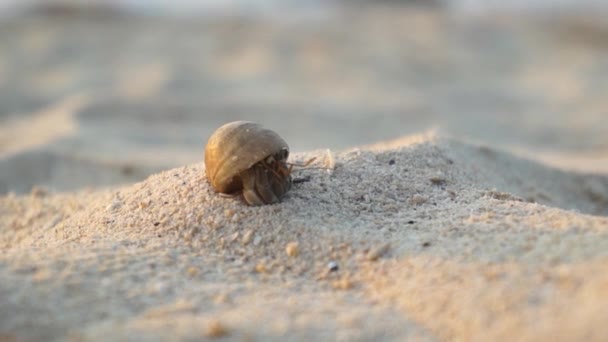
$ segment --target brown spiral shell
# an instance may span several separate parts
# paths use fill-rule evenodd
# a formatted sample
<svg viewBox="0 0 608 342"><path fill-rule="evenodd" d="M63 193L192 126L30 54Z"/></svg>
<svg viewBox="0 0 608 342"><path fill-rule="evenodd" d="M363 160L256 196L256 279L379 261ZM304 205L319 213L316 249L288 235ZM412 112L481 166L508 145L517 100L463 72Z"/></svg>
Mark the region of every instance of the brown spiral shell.
<svg viewBox="0 0 608 342"><path fill-rule="evenodd" d="M249 204L255 205L273 203L277 202L291 186L291 178L288 173L284 174L270 170L283 170L282 167L287 170L285 163L289 153L289 148L286 142L275 132L264 128L257 123L245 121L236 121L224 125L217 129L210 137L205 148L205 159L206 175L214 190L221 193L235 193L241 191L245 192L245 201ZM255 192L262 195L258 197Z"/></svg>

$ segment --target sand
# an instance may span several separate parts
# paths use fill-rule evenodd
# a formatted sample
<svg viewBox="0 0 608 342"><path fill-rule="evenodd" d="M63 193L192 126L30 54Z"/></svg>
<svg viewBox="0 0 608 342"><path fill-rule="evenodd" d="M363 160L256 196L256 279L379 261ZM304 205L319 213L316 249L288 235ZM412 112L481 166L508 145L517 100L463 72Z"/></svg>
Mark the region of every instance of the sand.
<svg viewBox="0 0 608 342"><path fill-rule="evenodd" d="M35 340L53 338L83 340L189 340L224 336L229 339L278 340L291 339L372 340L491 340L602 340L608 336L604 318L608 316L608 197L608 177L584 175L560 171L492 149L431 135L421 135L333 154L335 169L298 170L295 177L310 177L309 181L297 184L281 204L248 208L237 198L224 198L214 193L204 178L204 166L200 163L162 172L134 185L106 191L48 195L39 190L27 196L8 196L1 198L1 294L0 329L9 337ZM293 160L318 157L317 167L327 164L327 150L295 154ZM296 243L298 253L285 250ZM329 262L337 264L338 270L330 271Z"/></svg>
<svg viewBox="0 0 608 342"><path fill-rule="evenodd" d="M341 340L604 341L608 339L608 128L605 120L608 77L605 21L584 16L555 18L497 15L462 17L433 9L347 6L345 10L289 20L282 18L146 18L88 14L84 17L29 16L0 21L0 341L58 341ZM297 182L281 204L249 208L239 199L214 194L204 176L203 153L205 140L217 126L235 119L254 120L278 132L292 147L291 161L302 162L316 156L313 168L295 170Z"/></svg>
<svg viewBox="0 0 608 342"><path fill-rule="evenodd" d="M569 170L608 172L608 125L604 123L608 105L607 31L604 16L551 18L518 15L461 16L439 11L381 6L374 8L335 10L292 20L273 17L188 17L184 18L100 16L19 17L0 21L0 195L13 191L21 195L40 185L55 191L76 191L85 187L103 187L143 180L148 175L201 160L204 140L224 122L241 119L256 121L282 134L295 152L329 148L337 151L435 129L451 136L466 137Z"/></svg>

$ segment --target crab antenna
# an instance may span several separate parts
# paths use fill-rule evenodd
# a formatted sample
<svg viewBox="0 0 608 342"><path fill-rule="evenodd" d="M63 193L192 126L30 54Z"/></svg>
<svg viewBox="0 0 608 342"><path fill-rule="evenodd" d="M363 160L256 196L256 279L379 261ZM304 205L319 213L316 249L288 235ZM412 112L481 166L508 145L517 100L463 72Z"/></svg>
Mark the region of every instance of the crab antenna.
<svg viewBox="0 0 608 342"><path fill-rule="evenodd" d="M288 165L300 167L306 167L316 160L318 158L314 157L310 159L303 164L300 164L287 162Z"/></svg>

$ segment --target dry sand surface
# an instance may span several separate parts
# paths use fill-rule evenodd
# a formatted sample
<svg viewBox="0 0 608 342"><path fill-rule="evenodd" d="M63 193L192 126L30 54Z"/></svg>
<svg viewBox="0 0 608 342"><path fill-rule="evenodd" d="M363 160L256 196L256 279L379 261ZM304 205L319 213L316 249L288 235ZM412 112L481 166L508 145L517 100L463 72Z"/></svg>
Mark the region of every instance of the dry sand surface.
<svg viewBox="0 0 608 342"><path fill-rule="evenodd" d="M100 187L143 180L148 174L200 161L205 137L225 122L242 119L259 122L283 135L294 152L325 148L338 150L437 129L453 136L464 136L527 155L561 167L608 173L608 126L605 115L608 110L608 29L604 15L592 20L586 17L557 19L519 16L461 17L442 12L394 8L362 8L294 20L271 18L135 18L105 15L78 17L29 17L0 20L0 193L28 193L32 187L42 185L56 191L74 191L91 185ZM576 158L561 158L565 153Z"/></svg>
<svg viewBox="0 0 608 342"><path fill-rule="evenodd" d="M204 165L193 164L154 175L140 183L109 191L48 195L39 190L28 196L2 197L0 283L0 329L10 338L39 339L53 337L80 340L192 340L224 336L231 339L282 340L289 338L304 340L443 340L605 340L608 334L605 318L608 314L608 220L608 177L566 173L484 147L425 135L335 154L335 170L301 170L296 175L311 179L295 186L282 204L249 208L237 199L215 195L204 178ZM296 154L294 161L316 156L320 166L329 163L327 150ZM337 263L339 270L329 271L329 262Z"/></svg>
<svg viewBox="0 0 608 342"><path fill-rule="evenodd" d="M608 151L607 97L608 56L606 27L575 18L566 25L524 17L458 18L442 12L392 9L347 11L328 18L268 19L177 19L107 17L29 17L0 21L0 341L197 341L205 339L271 341L471 340L476 341L606 341L608 337ZM255 120L279 132L292 146L291 161L302 162L316 156L315 168L295 170L298 180L281 204L249 208L238 199L215 195L204 177L202 152L205 138L220 124L237 119Z"/></svg>

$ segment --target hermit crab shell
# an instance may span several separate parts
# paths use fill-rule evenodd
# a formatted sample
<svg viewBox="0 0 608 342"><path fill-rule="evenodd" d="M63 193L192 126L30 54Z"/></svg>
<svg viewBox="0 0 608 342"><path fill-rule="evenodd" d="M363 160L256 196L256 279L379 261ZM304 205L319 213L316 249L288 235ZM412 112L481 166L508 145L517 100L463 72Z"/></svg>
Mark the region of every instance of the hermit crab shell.
<svg viewBox="0 0 608 342"><path fill-rule="evenodd" d="M287 143L276 133L254 122L242 121L235 121L222 126L215 131L208 140L205 150L205 159L206 175L213 188L219 193L231 193L241 190L242 184L240 176L241 172L250 168L255 164L271 156L281 153L287 158L289 149Z"/></svg>

